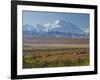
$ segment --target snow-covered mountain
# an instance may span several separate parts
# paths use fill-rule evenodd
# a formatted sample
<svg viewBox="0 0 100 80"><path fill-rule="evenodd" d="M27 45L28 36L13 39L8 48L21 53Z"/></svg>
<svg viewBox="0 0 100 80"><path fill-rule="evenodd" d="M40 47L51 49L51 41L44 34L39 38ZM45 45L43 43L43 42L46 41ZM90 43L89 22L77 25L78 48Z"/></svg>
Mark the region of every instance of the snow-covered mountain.
<svg viewBox="0 0 100 80"><path fill-rule="evenodd" d="M55 20L57 21L50 22L43 25L38 24L33 26L32 25L28 25L28 24L23 26L23 35L31 36L35 37L33 36L37 37L35 36L39 37L43 36L44 37L64 37L71 38L75 37L73 38L80 37L87 37L87 35L85 31L81 30L81 28L80 28L74 24L70 22L67 22L63 20Z"/></svg>
<svg viewBox="0 0 100 80"><path fill-rule="evenodd" d="M83 31L74 24L70 22L67 22L63 20L57 20L55 21L44 25L47 29L46 30L47 32L51 31L58 32L71 33L84 33L84 31Z"/></svg>
<svg viewBox="0 0 100 80"><path fill-rule="evenodd" d="M88 34L89 34L90 30L89 32L89 28L87 28L83 31Z"/></svg>
<svg viewBox="0 0 100 80"><path fill-rule="evenodd" d="M27 24L23 26L23 31L34 31L35 29L35 27L31 25Z"/></svg>

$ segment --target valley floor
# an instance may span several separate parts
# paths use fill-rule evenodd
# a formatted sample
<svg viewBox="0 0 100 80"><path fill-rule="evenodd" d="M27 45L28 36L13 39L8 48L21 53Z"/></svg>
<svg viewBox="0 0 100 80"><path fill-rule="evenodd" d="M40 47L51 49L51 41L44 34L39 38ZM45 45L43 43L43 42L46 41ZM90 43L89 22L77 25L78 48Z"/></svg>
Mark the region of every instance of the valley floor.
<svg viewBox="0 0 100 80"><path fill-rule="evenodd" d="M23 48L23 68L39 68L54 67L62 67L67 66L65 67L74 66L85 66L89 65L89 40L87 39L88 40L84 39L77 39L73 40L73 39L56 39L52 40L52 42L53 40L52 45L50 41L51 40L45 41L48 42L48 44L44 42L42 38L42 42L40 38L39 41L37 38L37 41L38 42L40 42L40 44L38 43L35 43L34 44L34 40L35 40L35 41L36 42L36 41L36 39L35 39L28 40L29 39L25 40L24 39ZM59 43L59 40L61 40L61 43L57 44L56 42L55 44L53 43L57 41L58 40ZM62 42L67 42L65 43L61 44L63 43Z"/></svg>

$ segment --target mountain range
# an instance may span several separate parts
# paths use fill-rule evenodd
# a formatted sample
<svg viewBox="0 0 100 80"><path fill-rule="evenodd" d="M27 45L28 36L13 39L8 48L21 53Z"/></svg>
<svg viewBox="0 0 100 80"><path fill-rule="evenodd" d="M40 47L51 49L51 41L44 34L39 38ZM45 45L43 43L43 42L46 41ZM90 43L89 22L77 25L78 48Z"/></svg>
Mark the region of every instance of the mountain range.
<svg viewBox="0 0 100 80"><path fill-rule="evenodd" d="M28 25L30 24L23 25L23 30L22 28L23 32L23 35L27 37L58 37L73 38L88 38L89 36L89 31L87 31L88 29L87 27L86 31L82 30L79 26L77 26L74 24L70 22L67 22L63 20L55 20L55 21L47 23L43 25L39 24L35 25Z"/></svg>

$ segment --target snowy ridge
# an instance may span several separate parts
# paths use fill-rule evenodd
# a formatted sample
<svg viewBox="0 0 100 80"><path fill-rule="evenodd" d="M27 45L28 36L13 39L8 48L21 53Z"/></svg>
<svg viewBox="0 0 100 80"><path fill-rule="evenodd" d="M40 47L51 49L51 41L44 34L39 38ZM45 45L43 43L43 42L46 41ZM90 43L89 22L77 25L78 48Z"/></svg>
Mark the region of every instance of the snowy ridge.
<svg viewBox="0 0 100 80"><path fill-rule="evenodd" d="M38 37L42 36L49 37L49 36L54 37L72 37L70 38L77 37L88 37L89 35L89 28L88 28L84 31L80 29L82 28L80 28L74 24L70 22L67 22L63 20L56 20L51 22L50 22L43 25L39 24L35 25L34 26L30 25L27 24L23 26L23 34L29 36L27 35L31 36L30 35L34 37L35 36L40 36Z"/></svg>

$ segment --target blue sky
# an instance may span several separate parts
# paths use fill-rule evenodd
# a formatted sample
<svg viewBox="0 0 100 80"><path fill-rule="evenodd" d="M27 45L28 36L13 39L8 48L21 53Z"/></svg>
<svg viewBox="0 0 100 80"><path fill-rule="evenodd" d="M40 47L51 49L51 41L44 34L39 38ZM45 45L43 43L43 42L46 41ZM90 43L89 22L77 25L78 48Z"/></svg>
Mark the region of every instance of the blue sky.
<svg viewBox="0 0 100 80"><path fill-rule="evenodd" d="M47 12L33 11L23 11L23 25L27 24L32 25L40 24L43 25L49 22L50 22L60 19L60 20L64 20L70 22L71 22L76 25L82 29L90 28L89 27L89 22L90 22L89 18L89 14L75 13L68 13L54 12Z"/></svg>

